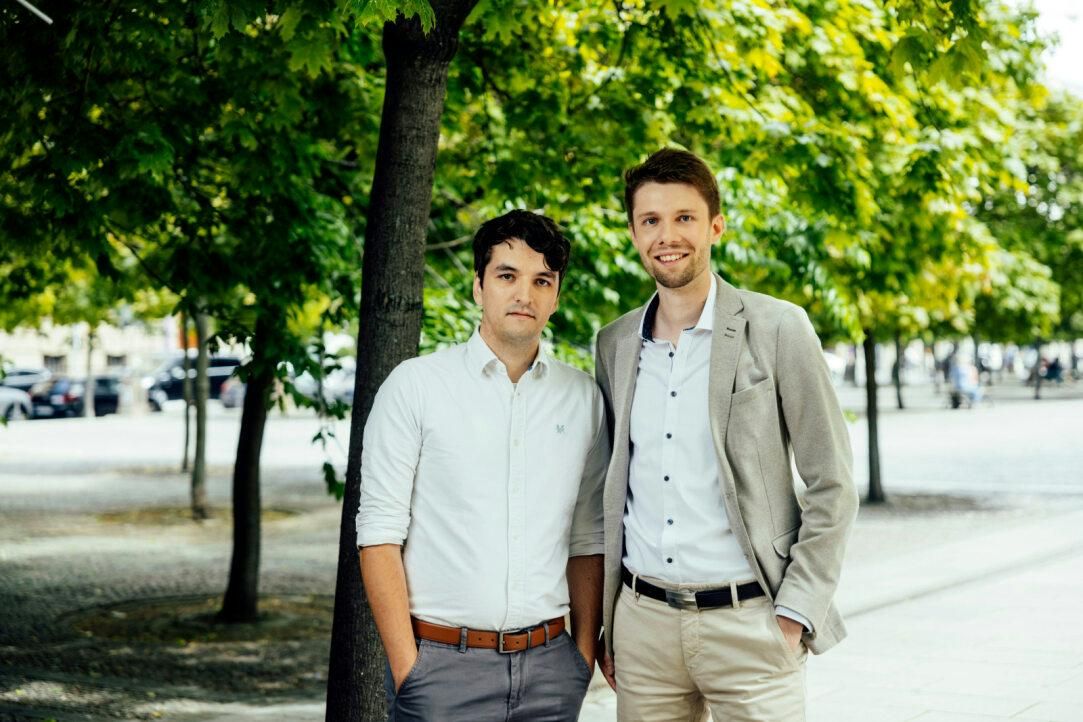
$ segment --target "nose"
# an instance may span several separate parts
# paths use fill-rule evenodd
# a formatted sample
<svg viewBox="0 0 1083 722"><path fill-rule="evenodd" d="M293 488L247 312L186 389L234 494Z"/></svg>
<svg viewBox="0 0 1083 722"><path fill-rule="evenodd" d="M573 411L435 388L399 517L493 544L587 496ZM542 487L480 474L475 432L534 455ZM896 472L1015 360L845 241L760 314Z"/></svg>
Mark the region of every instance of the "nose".
<svg viewBox="0 0 1083 722"><path fill-rule="evenodd" d="M531 295L532 284L530 279L524 276L516 282L514 289L515 302L520 304L529 302Z"/></svg>
<svg viewBox="0 0 1083 722"><path fill-rule="evenodd" d="M676 231L675 226L672 221L663 219L659 221L657 228L658 240L661 245L665 245L674 241Z"/></svg>

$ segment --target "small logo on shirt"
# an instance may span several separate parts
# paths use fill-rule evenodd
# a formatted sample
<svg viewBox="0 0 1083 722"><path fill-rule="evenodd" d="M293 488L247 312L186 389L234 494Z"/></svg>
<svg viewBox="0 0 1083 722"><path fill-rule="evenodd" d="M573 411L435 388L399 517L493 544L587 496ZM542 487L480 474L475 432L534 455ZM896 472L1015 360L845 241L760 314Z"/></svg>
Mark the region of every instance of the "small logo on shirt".
<svg viewBox="0 0 1083 722"><path fill-rule="evenodd" d="M555 427L557 435L558 434L563 434L565 431L565 425L561 424L557 424Z"/></svg>

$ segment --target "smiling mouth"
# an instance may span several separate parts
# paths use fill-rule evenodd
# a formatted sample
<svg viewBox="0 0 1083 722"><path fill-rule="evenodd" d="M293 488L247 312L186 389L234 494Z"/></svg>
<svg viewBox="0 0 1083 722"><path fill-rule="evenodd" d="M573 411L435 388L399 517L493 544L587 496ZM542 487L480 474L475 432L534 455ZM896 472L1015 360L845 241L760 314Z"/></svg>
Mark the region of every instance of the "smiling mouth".
<svg viewBox="0 0 1083 722"><path fill-rule="evenodd" d="M688 255L687 253L669 253L655 256L655 260L664 265L670 265L682 259Z"/></svg>

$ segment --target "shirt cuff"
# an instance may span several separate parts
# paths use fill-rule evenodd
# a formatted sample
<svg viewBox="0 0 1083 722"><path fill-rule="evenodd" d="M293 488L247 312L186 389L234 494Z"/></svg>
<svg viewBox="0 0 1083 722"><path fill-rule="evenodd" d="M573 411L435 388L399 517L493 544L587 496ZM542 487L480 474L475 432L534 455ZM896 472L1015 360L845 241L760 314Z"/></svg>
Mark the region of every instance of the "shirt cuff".
<svg viewBox="0 0 1083 722"><path fill-rule="evenodd" d="M572 557L604 554L604 535L600 534L590 534L571 539L569 546L569 558Z"/></svg>
<svg viewBox="0 0 1083 722"><path fill-rule="evenodd" d="M811 622L805 617L799 613L786 607L780 606L776 606L775 609L776 615L785 617L802 624L808 633L812 634L814 631Z"/></svg>
<svg viewBox="0 0 1083 722"><path fill-rule="evenodd" d="M355 519L357 533L356 538L356 544L359 548L387 544L403 545L405 536L401 528L392 523L383 524L371 519L362 519L360 512Z"/></svg>

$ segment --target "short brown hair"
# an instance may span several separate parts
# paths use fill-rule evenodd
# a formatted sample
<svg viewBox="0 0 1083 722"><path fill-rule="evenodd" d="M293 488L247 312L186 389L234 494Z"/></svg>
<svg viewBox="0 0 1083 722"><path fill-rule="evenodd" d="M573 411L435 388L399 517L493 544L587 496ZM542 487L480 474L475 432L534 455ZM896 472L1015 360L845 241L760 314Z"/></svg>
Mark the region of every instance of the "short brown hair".
<svg viewBox="0 0 1083 722"><path fill-rule="evenodd" d="M695 188L707 203L709 214L712 219L720 213L720 193L716 179L705 162L693 153L675 148L663 148L650 155L642 164L632 167L625 172L625 207L629 223L633 220L635 192L643 185L649 182L665 184L686 184Z"/></svg>

